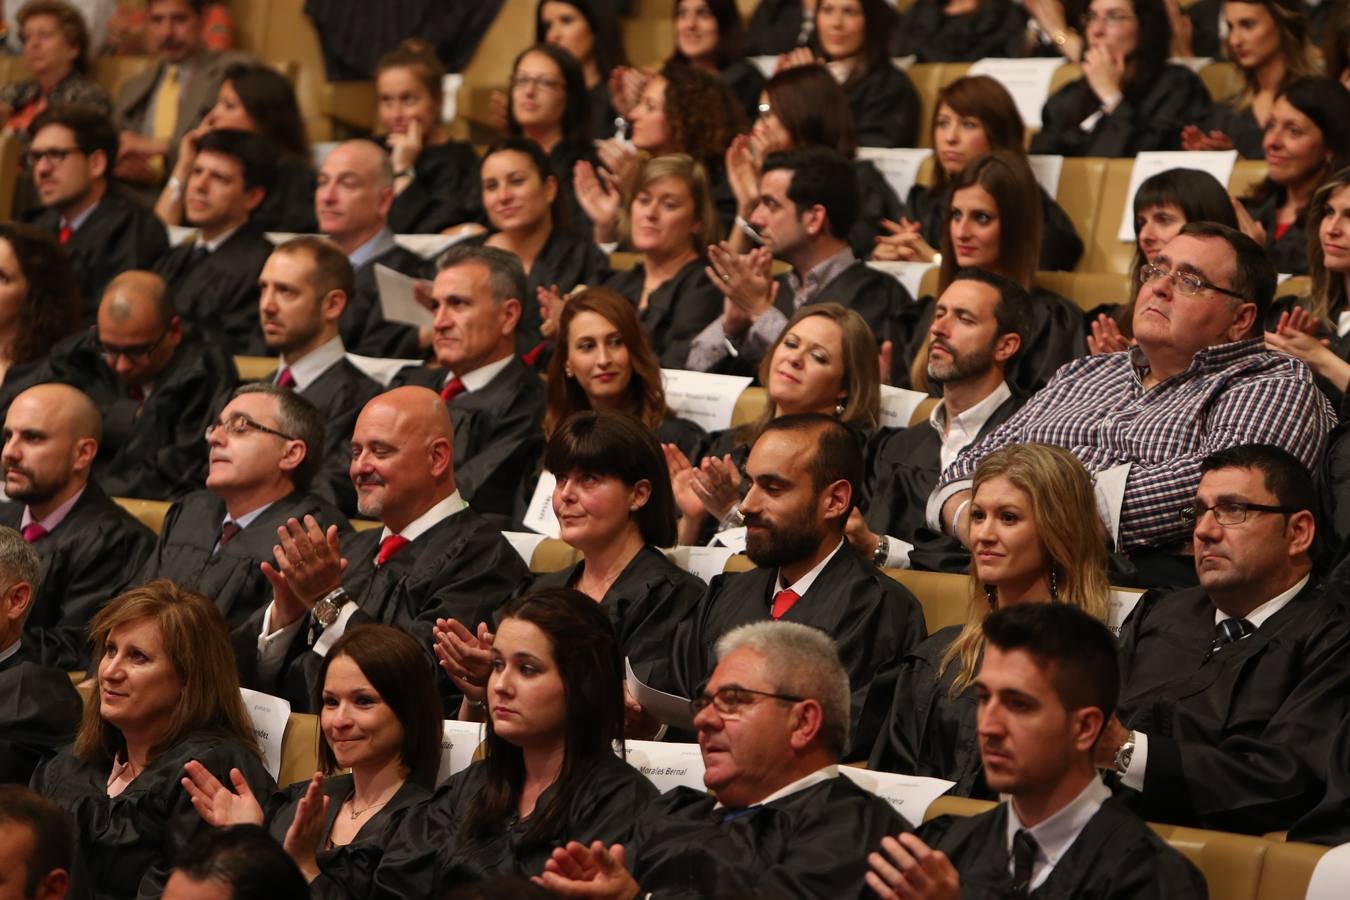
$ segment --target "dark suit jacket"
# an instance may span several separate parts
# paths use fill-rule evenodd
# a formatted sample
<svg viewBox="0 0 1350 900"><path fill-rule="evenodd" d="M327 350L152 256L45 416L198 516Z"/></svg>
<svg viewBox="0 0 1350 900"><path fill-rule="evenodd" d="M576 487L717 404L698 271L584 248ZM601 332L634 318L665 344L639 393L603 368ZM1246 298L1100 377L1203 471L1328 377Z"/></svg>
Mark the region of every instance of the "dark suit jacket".
<svg viewBox="0 0 1350 900"><path fill-rule="evenodd" d="M236 63L253 61L247 54L236 51L215 52L205 51L193 60L190 76L181 89L178 120L170 140L171 156L175 156L182 135L199 124L215 103L220 84L229 68ZM148 134L148 125L153 123L153 111L151 107L157 85L165 67L163 62L152 68L137 74L126 81L118 91L114 103L114 119L119 128Z"/></svg>
<svg viewBox="0 0 1350 900"><path fill-rule="evenodd" d="M65 247L76 266L87 321L92 324L104 290L114 276L131 269L149 269L169 249L166 229L149 209L138 204L111 187L78 230L74 232ZM60 235L61 213L52 208L41 210L32 223L55 236Z"/></svg>
<svg viewBox="0 0 1350 900"><path fill-rule="evenodd" d="M65 670L88 668L87 625L100 608L132 583L134 575L154 547L155 535L107 496L97 484L90 482L61 524L33 544L41 565L35 598L24 629L24 644L39 662ZM0 524L18 530L25 504L14 501L0 505Z"/></svg>
<svg viewBox="0 0 1350 900"><path fill-rule="evenodd" d="M86 392L103 413L104 437L95 468L95 477L109 495L150 499L171 500L203 486L209 455L204 433L239 382L232 357L216 343L186 334L164 371L158 377L138 416L125 388L101 358L89 333L62 342L52 353L54 380L70 384Z"/></svg>
<svg viewBox="0 0 1350 900"><path fill-rule="evenodd" d="M475 632L478 622L491 622L494 610L524 584L529 572L518 554L497 530L471 509L465 509L442 520L403 549L381 568L374 564L383 531L371 528L342 541L342 553L350 562L342 580L349 596L360 605L347 627L371 621L396 627L412 635L433 661L431 632L437 618L454 618ZM302 626L287 651L285 664L276 684L261 684L257 674L257 641L266 604L232 633L243 685L287 698L295 711L310 711L322 658L312 651L307 628ZM436 667L448 709L459 700L441 669Z"/></svg>
<svg viewBox="0 0 1350 900"><path fill-rule="evenodd" d="M849 672L852 696L851 751L847 758L865 757L891 705L899 665L904 656L927 636L922 610L910 591L858 556L845 542L803 596L786 613L782 619L816 627L836 641L844 667ZM674 677L684 696L692 696L714 670L716 640L736 626L769 619L778 573L777 568L758 568L744 573L726 573L714 577L698 606L677 630L673 653Z"/></svg>
<svg viewBox="0 0 1350 900"><path fill-rule="evenodd" d="M906 74L885 60L878 64L847 92L857 140L860 146L890 147L915 147L920 127L921 103L917 90Z"/></svg>
<svg viewBox="0 0 1350 900"><path fill-rule="evenodd" d="M308 493L293 493L278 500L216 552L226 511L224 500L207 489L191 493L174 504L167 513L153 553L140 571L139 584L165 577L213 600L231 628L237 627L271 600L272 588L259 568L262 561L274 562L273 549L277 542L277 529L292 517L302 522L307 514L315 517L323 528L335 523L344 534L352 531L344 515L325 501Z"/></svg>
<svg viewBox="0 0 1350 900"><path fill-rule="evenodd" d="M1143 793L1130 792L1129 801L1147 820L1250 833L1284 830L1323 797L1331 740L1338 723L1350 709L1350 628L1340 605L1313 583L1262 624L1254 634L1211 655L1215 609L1200 587L1171 594L1147 592L1123 627L1120 638L1122 686L1118 715L1125 726L1148 734L1149 746Z"/></svg>
<svg viewBox="0 0 1350 900"><path fill-rule="evenodd" d="M22 645L15 654L0 664L0 784L27 785L38 765L72 741L83 711L83 703L65 671L41 664L27 646Z"/></svg>
<svg viewBox="0 0 1350 900"><path fill-rule="evenodd" d="M191 327L216 337L230 353L238 355L268 355L259 323L259 298L258 277L274 246L255 225L246 224L196 264L192 264L193 244L185 244L171 250L156 263L154 270L169 284L177 311Z"/></svg>
<svg viewBox="0 0 1350 900"><path fill-rule="evenodd" d="M459 394L449 404L455 435L454 459L456 485L477 512L490 517L500 527L505 527L512 517L519 485L541 455L543 447L542 423L545 407L543 382L516 357L484 388ZM423 366L403 369L395 378L391 386L420 385L439 392L443 385L446 370Z"/></svg>
<svg viewBox="0 0 1350 900"><path fill-rule="evenodd" d="M707 325L721 315L724 303L722 292L708 279L704 270L709 261L701 256L686 264L678 273L649 294L646 308L639 311L639 320L664 368L683 368L688 357L690 343ZM624 295L637 307L645 284L645 267L640 264L629 270L616 273L603 285Z"/></svg>
<svg viewBox="0 0 1350 900"><path fill-rule="evenodd" d="M417 329L411 326L386 320L381 309L374 271L375 264L382 264L414 278L429 278L434 276L434 266L420 256L398 245L356 270L354 291L340 319L340 332L349 351L362 355L391 358L422 358L425 354L418 344Z"/></svg>

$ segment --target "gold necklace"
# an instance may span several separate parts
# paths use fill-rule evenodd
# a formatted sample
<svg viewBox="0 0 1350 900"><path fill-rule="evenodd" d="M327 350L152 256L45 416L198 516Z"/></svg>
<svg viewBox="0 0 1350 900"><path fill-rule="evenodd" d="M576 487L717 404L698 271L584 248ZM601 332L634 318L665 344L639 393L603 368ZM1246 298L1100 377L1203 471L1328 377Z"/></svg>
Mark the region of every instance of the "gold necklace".
<svg viewBox="0 0 1350 900"><path fill-rule="evenodd" d="M386 805L392 798L388 798L383 801L371 805L361 810L356 809L354 794L349 803L351 820L355 820L360 816L372 810Z"/></svg>

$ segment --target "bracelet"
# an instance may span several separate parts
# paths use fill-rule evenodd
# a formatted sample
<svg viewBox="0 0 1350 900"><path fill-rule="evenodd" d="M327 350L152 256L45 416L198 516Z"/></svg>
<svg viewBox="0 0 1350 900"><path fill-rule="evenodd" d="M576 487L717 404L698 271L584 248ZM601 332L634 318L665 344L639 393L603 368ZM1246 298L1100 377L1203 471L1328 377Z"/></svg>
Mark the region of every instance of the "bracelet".
<svg viewBox="0 0 1350 900"><path fill-rule="evenodd" d="M1054 31L1051 38L1056 46L1061 48L1065 46L1067 42L1067 34L1063 29Z"/></svg>
<svg viewBox="0 0 1350 900"><path fill-rule="evenodd" d="M183 195L183 184L181 180L175 176L171 175L167 181L167 187L170 193L170 196L173 202L177 202L181 200Z"/></svg>

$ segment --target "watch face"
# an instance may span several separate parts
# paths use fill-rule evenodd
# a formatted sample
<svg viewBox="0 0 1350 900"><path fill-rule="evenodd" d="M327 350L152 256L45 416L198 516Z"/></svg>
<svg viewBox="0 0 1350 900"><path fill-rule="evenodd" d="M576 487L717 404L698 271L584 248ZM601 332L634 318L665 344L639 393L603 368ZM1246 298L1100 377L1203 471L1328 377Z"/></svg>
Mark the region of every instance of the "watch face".
<svg viewBox="0 0 1350 900"><path fill-rule="evenodd" d="M332 624L336 620L338 613L338 608L330 601L325 599L316 604L314 608L315 619L322 625L326 627Z"/></svg>

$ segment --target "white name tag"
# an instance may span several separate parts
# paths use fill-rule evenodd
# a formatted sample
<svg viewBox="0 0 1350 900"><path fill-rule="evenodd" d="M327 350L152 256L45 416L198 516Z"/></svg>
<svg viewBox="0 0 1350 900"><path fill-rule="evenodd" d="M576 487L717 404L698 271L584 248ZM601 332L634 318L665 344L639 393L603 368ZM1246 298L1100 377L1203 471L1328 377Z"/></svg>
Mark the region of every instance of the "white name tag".
<svg viewBox="0 0 1350 900"><path fill-rule="evenodd" d="M922 402L929 398L926 393L884 385L880 385L881 397L880 423L882 427L893 428L908 428L915 411Z"/></svg>
<svg viewBox="0 0 1350 900"><path fill-rule="evenodd" d="M625 742L628 763L641 772L662 792L681 786L701 791L705 790L703 759L698 745L630 740Z"/></svg>
<svg viewBox="0 0 1350 900"><path fill-rule="evenodd" d="M1029 58L1025 59L987 58L973 63L968 72L969 76L985 75L1001 83L1011 95L1025 125L1030 128L1040 129L1042 123L1042 111L1050 92L1053 77L1064 61L1057 58Z"/></svg>
<svg viewBox="0 0 1350 900"><path fill-rule="evenodd" d="M284 735L291 710L289 702L281 698L242 687L240 691L245 706L250 716L255 736L263 753L265 767L274 780L279 779Z"/></svg>
<svg viewBox="0 0 1350 900"><path fill-rule="evenodd" d="M1172 169L1188 169L1204 171L1212 175L1226 189L1238 156L1236 150L1223 151L1149 151L1136 154L1117 238L1123 242L1133 242L1135 238L1133 199L1143 181L1155 174Z"/></svg>
<svg viewBox="0 0 1350 900"><path fill-rule="evenodd" d="M933 154L930 148L891 148L859 147L856 154L858 159L871 160L902 201L907 197L911 188L918 180L918 175L923 162Z"/></svg>
<svg viewBox="0 0 1350 900"><path fill-rule="evenodd" d="M438 785L450 776L464 770L472 763L475 752L485 738L484 724L480 723L463 722L456 720L444 720L443 725L443 735L441 743L441 757L436 781Z"/></svg>
<svg viewBox="0 0 1350 900"><path fill-rule="evenodd" d="M545 469L541 474L522 521L524 526L547 537L560 538L560 528L552 507L552 494L556 486L556 477Z"/></svg>
<svg viewBox="0 0 1350 900"><path fill-rule="evenodd" d="M667 403L670 409L679 416L695 423L710 433L730 429L737 399L753 379L749 377L722 375L675 369L663 369L661 374Z"/></svg>
<svg viewBox="0 0 1350 900"><path fill-rule="evenodd" d="M904 775L840 765L839 772L860 786L889 802L907 821L916 826L923 822L925 813L934 800L954 786L955 782L929 777Z"/></svg>

